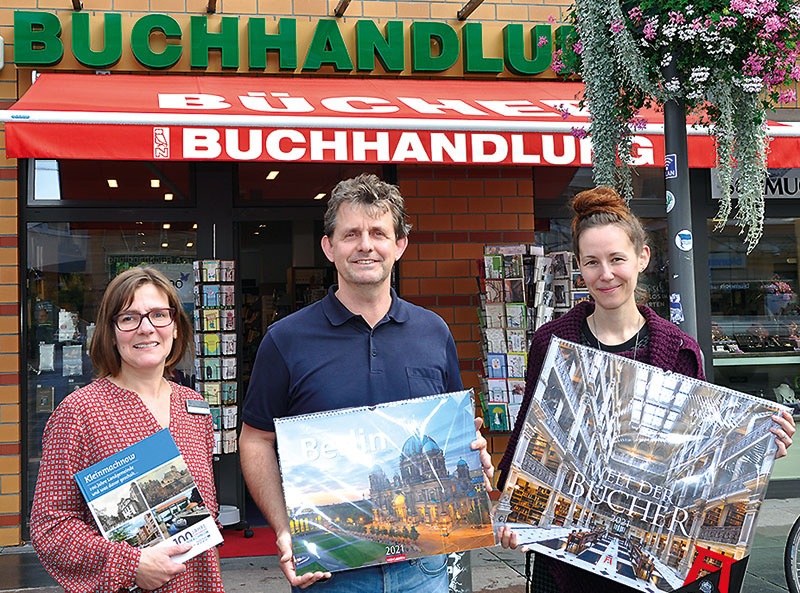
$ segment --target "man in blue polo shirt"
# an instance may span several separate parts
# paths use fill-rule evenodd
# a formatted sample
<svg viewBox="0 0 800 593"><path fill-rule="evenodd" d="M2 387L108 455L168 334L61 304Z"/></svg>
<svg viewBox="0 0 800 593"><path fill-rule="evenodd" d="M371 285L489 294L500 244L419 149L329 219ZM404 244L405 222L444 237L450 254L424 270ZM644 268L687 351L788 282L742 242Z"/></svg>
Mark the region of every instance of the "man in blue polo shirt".
<svg viewBox="0 0 800 593"><path fill-rule="evenodd" d="M293 587L304 588L324 578L329 580L315 584L313 590L328 593L443 593L448 590L445 555L333 574L318 572L296 576L292 558L291 539L275 446L274 418L356 406L370 405L462 389L455 343L444 321L438 315L400 299L391 287L391 270L409 244L404 201L397 188L367 174L343 181L334 188L324 218L323 251L338 271L338 286L333 286L325 298L271 325L260 346L244 404L240 449L243 472L250 492L277 535L281 569ZM478 435L472 449L479 449L487 481L491 478L492 467L484 439Z"/></svg>

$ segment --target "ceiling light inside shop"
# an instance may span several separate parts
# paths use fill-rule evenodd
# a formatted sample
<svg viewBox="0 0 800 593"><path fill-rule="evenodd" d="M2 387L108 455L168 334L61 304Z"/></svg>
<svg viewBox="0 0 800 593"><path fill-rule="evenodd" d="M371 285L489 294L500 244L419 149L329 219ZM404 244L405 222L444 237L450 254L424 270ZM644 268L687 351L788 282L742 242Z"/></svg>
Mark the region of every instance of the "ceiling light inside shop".
<svg viewBox="0 0 800 593"><path fill-rule="evenodd" d="M186 245L187 248L190 248L194 246L194 243L192 242L187 242Z"/></svg>
<svg viewBox="0 0 800 593"><path fill-rule="evenodd" d="M260 232L258 231L256 231L255 230L254 235L260 235Z"/></svg>
<svg viewBox="0 0 800 593"><path fill-rule="evenodd" d="M163 223L162 226L163 229L169 229L171 228L171 224L169 223Z"/></svg>
<svg viewBox="0 0 800 593"><path fill-rule="evenodd" d="M266 177L267 180L273 180L278 176L279 172L280 171L274 170L268 173Z"/></svg>
<svg viewBox="0 0 800 593"><path fill-rule="evenodd" d="M108 186L111 188L118 188L118 181L115 179L107 179Z"/></svg>
<svg viewBox="0 0 800 593"><path fill-rule="evenodd" d="M192 227L192 229L195 229L195 231L198 227L197 223L194 223Z"/></svg>
<svg viewBox="0 0 800 593"><path fill-rule="evenodd" d="M319 200L323 199L326 195L326 193L319 193L312 199L317 200Z"/></svg>
<svg viewBox="0 0 800 593"><path fill-rule="evenodd" d="M165 193L164 196L164 200L167 201L172 201L174 197L175 196L171 193Z"/></svg>
<svg viewBox="0 0 800 593"><path fill-rule="evenodd" d="M151 178L150 183L151 188L159 188L160 186L160 180L158 179L152 179Z"/></svg>
<svg viewBox="0 0 800 593"><path fill-rule="evenodd" d="M163 242L161 245L161 247L165 248L169 246L167 242Z"/></svg>

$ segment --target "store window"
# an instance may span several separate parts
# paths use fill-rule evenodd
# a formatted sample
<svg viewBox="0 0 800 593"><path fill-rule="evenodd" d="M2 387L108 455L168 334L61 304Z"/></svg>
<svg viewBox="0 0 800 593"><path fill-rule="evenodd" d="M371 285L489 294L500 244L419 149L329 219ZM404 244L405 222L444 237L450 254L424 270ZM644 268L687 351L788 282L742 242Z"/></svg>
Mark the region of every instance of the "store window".
<svg viewBox="0 0 800 593"><path fill-rule="evenodd" d="M238 194L235 198L234 207L249 207L267 205L315 206L326 203L331 191L339 181L357 176L362 173L372 173L385 180L383 165L366 163L346 164L320 163L238 163Z"/></svg>
<svg viewBox="0 0 800 593"><path fill-rule="evenodd" d="M52 410L72 391L89 383L95 378L88 354L88 347L94 331L97 312L104 289L115 275L133 266L148 264L161 270L176 286L185 309L191 315L193 307L192 261L196 256L196 232L194 223L146 223L133 221L129 223L108 223L35 222L27 224L27 300L25 304L26 377L28 398L27 415L27 504L31 504L38 471L43 430ZM191 367L185 363L183 370L190 371Z"/></svg>
<svg viewBox="0 0 800 593"><path fill-rule="evenodd" d="M795 402L800 391L800 303L798 297L798 242L800 238L800 218L769 218L764 220L764 233L758 245L748 254L738 227L731 221L720 231L714 231L715 221L708 221L710 295L712 318L712 340L716 382L741 391L785 403Z"/></svg>
<svg viewBox="0 0 800 593"><path fill-rule="evenodd" d="M669 318L668 293L666 270L668 259L667 222L665 217L654 217L656 212L664 212L665 183L662 168L639 168L635 169L633 178L634 196L629 206L640 218L647 232L651 253L650 264L639 279L641 302L651 307L662 317ZM590 167L536 167L534 171L534 194L535 234L536 242L544 247L545 252L553 251L572 250L571 212L568 207L569 201L579 192L595 187Z"/></svg>
<svg viewBox="0 0 800 593"><path fill-rule="evenodd" d="M33 191L29 193L28 206L66 206L117 207L122 205L149 206L186 206L191 202L190 165L184 162L95 161L73 160L35 160L31 169Z"/></svg>

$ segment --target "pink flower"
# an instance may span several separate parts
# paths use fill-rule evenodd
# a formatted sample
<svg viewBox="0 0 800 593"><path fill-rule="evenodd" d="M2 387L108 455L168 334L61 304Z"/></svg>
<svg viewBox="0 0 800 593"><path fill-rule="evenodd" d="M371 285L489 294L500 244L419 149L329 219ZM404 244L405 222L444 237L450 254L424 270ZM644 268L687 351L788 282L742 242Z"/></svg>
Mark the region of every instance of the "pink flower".
<svg viewBox="0 0 800 593"><path fill-rule="evenodd" d="M622 21L618 19L619 20L614 20L611 24L611 31L614 33L618 33L623 29L623 25Z"/></svg>
<svg viewBox="0 0 800 593"><path fill-rule="evenodd" d="M785 27L787 23L785 19L780 17L777 15L771 15L765 19L764 24L764 28L766 32L773 33L779 31Z"/></svg>
<svg viewBox="0 0 800 593"><path fill-rule="evenodd" d="M777 7L777 0L762 0L758 7L758 12L762 17L772 12L774 12Z"/></svg>
<svg viewBox="0 0 800 593"><path fill-rule="evenodd" d="M628 11L628 15L634 22L639 23L643 16L640 6L637 6Z"/></svg>
<svg viewBox="0 0 800 593"><path fill-rule="evenodd" d="M744 73L749 76L758 75L762 72L766 61L766 58L755 53L751 53L743 63Z"/></svg>
<svg viewBox="0 0 800 593"><path fill-rule="evenodd" d="M583 50L582 43L578 39L573 45L573 50L575 54L580 55L581 55Z"/></svg>
<svg viewBox="0 0 800 593"><path fill-rule="evenodd" d="M554 24L556 22L554 17L551 15L548 16L548 21L550 24Z"/></svg>
<svg viewBox="0 0 800 593"><path fill-rule="evenodd" d="M786 89L778 93L778 103L791 103L795 102L797 98L795 90L791 89Z"/></svg>
<svg viewBox="0 0 800 593"><path fill-rule="evenodd" d="M551 67L554 73L559 74L567 68L561 59L563 55L563 50L560 49L553 52L553 57Z"/></svg>
<svg viewBox="0 0 800 593"><path fill-rule="evenodd" d="M656 38L656 33L657 19L648 19L643 29L643 33L644 37L647 41L651 41Z"/></svg>
<svg viewBox="0 0 800 593"><path fill-rule="evenodd" d="M790 76L793 80L798 81L800 81L800 64L795 64L791 71Z"/></svg>
<svg viewBox="0 0 800 593"><path fill-rule="evenodd" d="M562 104L558 104L557 108L563 121L569 118L570 114L569 109Z"/></svg>
<svg viewBox="0 0 800 593"><path fill-rule="evenodd" d="M547 37L544 36L540 36L538 40L538 47L542 47L548 44L548 41Z"/></svg>
<svg viewBox="0 0 800 593"><path fill-rule="evenodd" d="M581 139L588 137L588 132L583 128L573 127L570 131L571 135L576 138Z"/></svg>
<svg viewBox="0 0 800 593"><path fill-rule="evenodd" d="M719 26L726 28L731 28L737 26L737 17L728 15L730 16L724 16L720 17L719 22Z"/></svg>
<svg viewBox="0 0 800 593"><path fill-rule="evenodd" d="M675 11L671 11L667 14L669 14L669 22L672 24L683 24L686 22L685 18L682 13Z"/></svg>

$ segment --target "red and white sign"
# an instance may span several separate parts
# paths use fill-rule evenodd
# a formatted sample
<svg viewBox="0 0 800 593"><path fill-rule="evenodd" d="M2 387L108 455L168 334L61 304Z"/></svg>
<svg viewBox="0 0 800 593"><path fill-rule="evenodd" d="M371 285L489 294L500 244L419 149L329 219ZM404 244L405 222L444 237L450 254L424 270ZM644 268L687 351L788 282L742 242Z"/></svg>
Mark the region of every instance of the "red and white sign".
<svg viewBox="0 0 800 593"><path fill-rule="evenodd" d="M97 76L82 74L44 73L13 107L0 115L6 123L6 146L10 157L128 160L184 160L433 163L590 166L592 141L575 137L572 130L588 127L588 113L579 110L576 103L583 88L581 83L497 81L423 80L121 75ZM664 166L663 117L656 112L643 115L649 122L635 139L636 166ZM770 166L800 167L800 138L787 135L773 140ZM690 130L689 151L691 167L714 166L713 138ZM800 134L791 124L779 124L779 134Z"/></svg>

